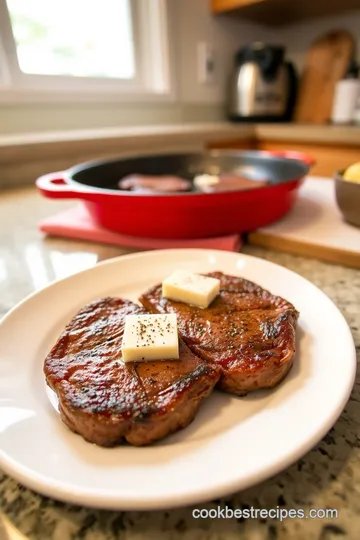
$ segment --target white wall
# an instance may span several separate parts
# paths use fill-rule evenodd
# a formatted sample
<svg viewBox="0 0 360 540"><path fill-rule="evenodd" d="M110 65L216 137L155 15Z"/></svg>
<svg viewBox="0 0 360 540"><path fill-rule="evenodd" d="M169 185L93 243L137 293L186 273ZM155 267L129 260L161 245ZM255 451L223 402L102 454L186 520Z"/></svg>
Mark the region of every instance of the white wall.
<svg viewBox="0 0 360 540"><path fill-rule="evenodd" d="M178 74L179 100L185 103L224 103L226 83L233 60L234 53L241 46L253 41L260 40L267 41L273 38L272 32L259 25L246 22L230 16L215 16L210 13L210 0L169 0L172 28L174 33L172 39L172 45L175 49L174 54L176 61L176 69ZM216 57L216 64L215 83L211 85L204 85L199 83L197 69L197 46L200 41L207 41L212 44Z"/></svg>
<svg viewBox="0 0 360 540"><path fill-rule="evenodd" d="M279 39L287 48L288 54L300 69L303 67L306 56L306 51L314 40L330 30L339 29L344 29L350 31L357 42L357 60L360 61L360 10L337 16L328 17L289 26L282 29L277 33Z"/></svg>
<svg viewBox="0 0 360 540"><path fill-rule="evenodd" d="M307 49L316 38L333 29L344 29L350 31L357 42L357 55L360 62L360 10L340 15L332 16L277 28L267 27L250 23L232 15L224 16L215 16L210 13L210 0L168 0L170 9L172 37L172 44L176 66L179 102L188 103L223 103L225 95L225 84L228 76L235 51L244 44L259 40L269 43L283 44L286 48L288 57L294 61L299 70L303 68ZM197 45L199 41L208 41L213 44L216 55L216 83L212 85L203 85L198 82L197 65Z"/></svg>

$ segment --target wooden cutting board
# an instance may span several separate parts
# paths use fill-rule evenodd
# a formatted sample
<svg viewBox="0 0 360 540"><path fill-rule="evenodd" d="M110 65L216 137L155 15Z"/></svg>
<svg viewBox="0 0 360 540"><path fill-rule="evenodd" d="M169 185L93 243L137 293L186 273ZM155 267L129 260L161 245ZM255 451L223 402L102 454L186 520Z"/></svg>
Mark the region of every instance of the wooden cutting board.
<svg viewBox="0 0 360 540"><path fill-rule="evenodd" d="M292 211L281 220L267 227L257 230L249 235L248 241L252 244L319 259L360 269L360 228L348 224L344 221L336 203L333 179L317 177L308 177L300 189L298 199Z"/></svg>
<svg viewBox="0 0 360 540"><path fill-rule="evenodd" d="M355 42L353 36L348 32L344 30L339 30L330 32L319 38L312 44L307 54L304 70L300 79L298 96L294 114L294 120L299 123L324 124L330 119L336 83L343 78L347 71L349 63L353 57L355 49Z"/></svg>

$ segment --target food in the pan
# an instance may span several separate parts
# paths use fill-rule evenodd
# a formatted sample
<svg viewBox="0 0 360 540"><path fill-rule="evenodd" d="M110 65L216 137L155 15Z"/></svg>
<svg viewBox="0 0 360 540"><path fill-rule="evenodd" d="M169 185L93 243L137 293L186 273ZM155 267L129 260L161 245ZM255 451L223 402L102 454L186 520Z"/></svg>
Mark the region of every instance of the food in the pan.
<svg viewBox="0 0 360 540"><path fill-rule="evenodd" d="M204 309L186 303L165 298L162 293L162 285L158 284L139 298L146 310L156 313L173 313L177 315L179 334L192 351L210 364L220 368L221 374L218 387L227 392L239 395L243 395L254 390L273 387L284 378L292 366L295 350L295 336L298 314L294 306L282 298L273 295L258 285L239 277L229 276L219 272L213 272L205 275L220 280L220 293L210 305Z"/></svg>
<svg viewBox="0 0 360 540"><path fill-rule="evenodd" d="M206 193L213 193L240 190L254 189L264 187L270 183L266 180L257 180L241 176L234 173L222 173L218 175L204 174L199 174L194 177L193 183L184 178L170 175L148 175L134 174L124 177L117 183L120 190L146 194L176 193L194 191Z"/></svg>
<svg viewBox="0 0 360 540"><path fill-rule="evenodd" d="M188 180L175 176L166 175L160 176L134 174L123 178L118 182L118 187L122 190L132 191L142 193L168 193L185 192L190 190L192 186Z"/></svg>
<svg viewBox="0 0 360 540"><path fill-rule="evenodd" d="M115 298L105 298L85 306L69 323L45 360L44 370L47 383L57 394L61 418L68 427L88 441L104 446L112 446L125 441L138 446L151 443L187 426L193 419L202 402L211 392L219 377L217 370L191 352L180 338L178 359L123 363L121 350L126 316L145 314L144 310L132 302Z"/></svg>
<svg viewBox="0 0 360 540"><path fill-rule="evenodd" d="M224 173L217 175L211 175L207 174L199 175L194 178L194 186L200 191L207 193L213 193L230 191L254 189L264 187L270 184L267 180L254 180L250 178L243 177L233 173Z"/></svg>

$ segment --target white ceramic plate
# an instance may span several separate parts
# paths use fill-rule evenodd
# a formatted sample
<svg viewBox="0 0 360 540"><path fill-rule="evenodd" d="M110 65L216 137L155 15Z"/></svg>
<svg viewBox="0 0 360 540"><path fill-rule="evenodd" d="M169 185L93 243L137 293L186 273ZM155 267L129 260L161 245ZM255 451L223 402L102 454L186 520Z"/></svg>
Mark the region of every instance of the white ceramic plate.
<svg viewBox="0 0 360 540"><path fill-rule="evenodd" d="M9 313L0 323L0 465L9 474L27 486L46 495L73 503L115 509L151 509L198 503L248 487L280 471L296 460L320 440L339 416L349 396L354 381L356 361L353 340L346 321L332 302L316 287L295 273L266 261L240 254L207 250L166 250L142 253L113 259L53 284L29 297ZM79 436L71 433L61 421L49 397L42 371L44 358L64 326L83 304L102 296L113 295L136 300L140 293L179 267L199 271L219 270L250 279L293 303L300 312L298 335L298 350L294 366L286 380L274 390L252 394L242 399L216 392L205 402L193 423L184 430L151 447L136 448L128 446L106 449L87 443Z"/></svg>

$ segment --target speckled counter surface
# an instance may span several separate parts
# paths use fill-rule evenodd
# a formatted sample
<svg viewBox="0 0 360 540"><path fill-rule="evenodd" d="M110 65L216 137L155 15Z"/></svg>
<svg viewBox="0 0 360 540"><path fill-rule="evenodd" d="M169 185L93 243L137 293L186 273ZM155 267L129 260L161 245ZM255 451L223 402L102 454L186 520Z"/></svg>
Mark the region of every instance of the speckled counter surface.
<svg viewBox="0 0 360 540"><path fill-rule="evenodd" d="M360 375L358 375L351 397L341 417L322 442L295 464L277 476L247 491L198 507L209 508L224 505L235 508L274 508L278 505L288 509L338 509L338 519L290 519L280 520L197 519L193 518L191 508L154 512L116 512L96 511L63 504L35 494L4 475L0 477L0 493L1 511L0 540L106 540L120 539L129 540L153 539L166 540L217 540L221 539L278 540L326 540L346 538L356 540L360 539ZM65 207L68 203L50 202L40 198L32 188L0 193L0 315L4 314L15 304L31 292L58 278L94 265L97 261L130 252L113 247L56 239L44 239L36 228L37 219ZM243 251L275 262L290 268L312 281L333 299L345 316L352 330L360 360L360 271L327 264L313 260L246 246Z"/></svg>

